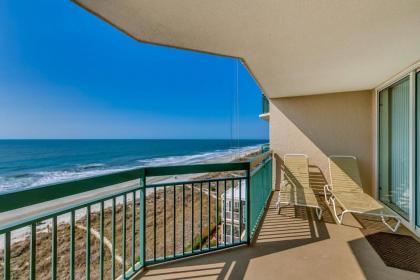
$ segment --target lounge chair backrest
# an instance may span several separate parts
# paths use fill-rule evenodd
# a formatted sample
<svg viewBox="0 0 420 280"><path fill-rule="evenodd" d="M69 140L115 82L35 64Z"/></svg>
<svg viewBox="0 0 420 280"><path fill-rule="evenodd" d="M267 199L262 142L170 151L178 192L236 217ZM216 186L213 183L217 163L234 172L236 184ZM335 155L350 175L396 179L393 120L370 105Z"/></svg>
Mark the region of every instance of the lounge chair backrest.
<svg viewBox="0 0 420 280"><path fill-rule="evenodd" d="M331 184L333 188L333 191L344 192L363 192L357 161L356 157L350 156L329 156L329 165Z"/></svg>
<svg viewBox="0 0 420 280"><path fill-rule="evenodd" d="M310 188L309 180L308 161L308 157L303 154L286 154L284 157L285 171L286 179L292 184L296 187Z"/></svg>

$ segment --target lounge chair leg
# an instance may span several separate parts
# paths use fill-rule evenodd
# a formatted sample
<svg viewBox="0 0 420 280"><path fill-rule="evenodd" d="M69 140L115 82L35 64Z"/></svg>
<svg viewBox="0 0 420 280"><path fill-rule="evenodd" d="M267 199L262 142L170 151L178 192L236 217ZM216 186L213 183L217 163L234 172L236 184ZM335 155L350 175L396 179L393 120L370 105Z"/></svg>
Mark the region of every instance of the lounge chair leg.
<svg viewBox="0 0 420 280"><path fill-rule="evenodd" d="M321 220L322 219L322 215L323 211L322 208L315 208L318 220Z"/></svg>
<svg viewBox="0 0 420 280"><path fill-rule="evenodd" d="M330 205L330 199L327 198L327 193L328 189L327 191L328 185L325 185L324 188L324 197L327 204L328 205Z"/></svg>
<svg viewBox="0 0 420 280"><path fill-rule="evenodd" d="M343 218L344 218L344 214L348 212L345 210L340 214L341 219L339 220L339 224L342 224Z"/></svg>
<svg viewBox="0 0 420 280"><path fill-rule="evenodd" d="M336 211L335 199L332 196L330 199L333 205L334 214L339 224L342 224L343 219L344 215L347 211L345 209L339 216Z"/></svg>
<svg viewBox="0 0 420 280"><path fill-rule="evenodd" d="M395 233L398 229L400 225L401 221L402 220L396 219L397 223L395 226L396 227L391 227L385 220L384 216L381 216L382 221L391 231Z"/></svg>

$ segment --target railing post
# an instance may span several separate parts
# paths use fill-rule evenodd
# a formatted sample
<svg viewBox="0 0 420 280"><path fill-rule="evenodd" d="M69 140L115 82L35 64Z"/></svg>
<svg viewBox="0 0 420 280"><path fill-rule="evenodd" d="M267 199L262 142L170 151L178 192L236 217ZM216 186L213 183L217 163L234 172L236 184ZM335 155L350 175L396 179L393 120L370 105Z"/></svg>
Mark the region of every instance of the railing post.
<svg viewBox="0 0 420 280"><path fill-rule="evenodd" d="M145 267L146 259L145 261L146 253L146 239L145 235L146 223L146 185L145 178L146 180L146 175L145 171L141 174L139 183L140 185L140 192L139 211L139 223L140 227L139 231L140 243L140 265L141 267Z"/></svg>
<svg viewBox="0 0 420 280"><path fill-rule="evenodd" d="M11 261L11 232L9 231L5 233L4 242L3 259L4 263L3 268L3 272L4 280L9 280L11 277L10 263Z"/></svg>
<svg viewBox="0 0 420 280"><path fill-rule="evenodd" d="M247 219L246 224L246 236L247 244L250 245L251 243L251 199L250 192L251 184L250 175L251 177L250 170L250 164L249 164L246 171L246 206L247 216L246 214Z"/></svg>
<svg viewBox="0 0 420 280"><path fill-rule="evenodd" d="M30 280L35 280L36 278L36 223L32 223L31 226L31 230L30 249Z"/></svg>

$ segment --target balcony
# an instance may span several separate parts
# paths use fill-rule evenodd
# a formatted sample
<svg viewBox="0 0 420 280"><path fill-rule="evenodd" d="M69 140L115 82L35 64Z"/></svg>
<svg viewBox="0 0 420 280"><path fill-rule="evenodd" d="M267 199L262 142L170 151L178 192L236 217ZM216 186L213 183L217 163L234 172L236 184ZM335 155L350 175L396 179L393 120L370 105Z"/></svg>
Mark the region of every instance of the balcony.
<svg viewBox="0 0 420 280"><path fill-rule="evenodd" d="M272 190L272 159L269 151L246 161L215 164L204 164L181 166L168 166L140 168L122 172L8 193L0 195L0 279L131 279L150 266L193 256L247 245L254 237ZM247 221L241 227L240 231L245 233L241 238L232 241L221 238L222 213L221 194L225 192L233 193L234 187L245 188L246 200L250 202L242 205L239 219Z"/></svg>
<svg viewBox="0 0 420 280"><path fill-rule="evenodd" d="M268 98L264 95L262 95L262 110L260 115L259 116L261 119L266 120L268 121L270 116L269 103L269 102Z"/></svg>
<svg viewBox="0 0 420 280"><path fill-rule="evenodd" d="M278 279L340 279L344 280L371 279L398 279L411 280L418 279L420 274L387 266L366 238L367 235L387 230L380 220L374 220L359 216L355 217L349 216L344 225L336 224L331 213L326 211L321 222L317 220L314 213L304 208L298 207L291 207L283 209L281 215L277 213L275 205L278 193L274 192L267 207L267 211L262 220L261 227L255 235L255 239L250 246L241 246L233 250L225 251L151 268L143 273L141 279ZM398 234L405 235L411 235L407 229L402 228ZM331 209L327 205L323 204L324 209ZM321 203L323 198L319 197Z"/></svg>
<svg viewBox="0 0 420 280"><path fill-rule="evenodd" d="M264 279L412 279L418 279L419 274L385 265L382 256L368 240L369 236L388 231L380 220L358 216L347 216L343 226L336 224L329 207L319 195L318 199L325 210L321 221L316 220L314 212L302 207L286 207L278 214L275 207L277 193L272 191L272 157L270 151L244 162L180 166L150 167L4 194L0 198L0 279L181 279L191 278L228 279L257 279L264 275ZM243 233L239 239L222 238L224 210L227 206L222 207L222 193L243 187L246 191L246 202L238 220L244 220L239 231ZM311 183L315 188L319 183L320 177L312 173ZM398 233L403 236L413 236L403 226ZM156 177L165 180L156 184ZM415 254L410 262L416 262Z"/></svg>

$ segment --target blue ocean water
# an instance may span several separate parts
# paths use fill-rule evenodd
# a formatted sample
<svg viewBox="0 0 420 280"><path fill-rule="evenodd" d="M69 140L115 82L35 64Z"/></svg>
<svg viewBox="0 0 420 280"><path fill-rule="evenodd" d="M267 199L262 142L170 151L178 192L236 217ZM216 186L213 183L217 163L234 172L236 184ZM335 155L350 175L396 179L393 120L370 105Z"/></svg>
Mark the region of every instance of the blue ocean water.
<svg viewBox="0 0 420 280"><path fill-rule="evenodd" d="M225 140L0 140L0 192L15 190L79 178L114 172L142 166L185 164L205 162L215 158L228 158L255 148L268 141L260 140L241 140L237 141Z"/></svg>

